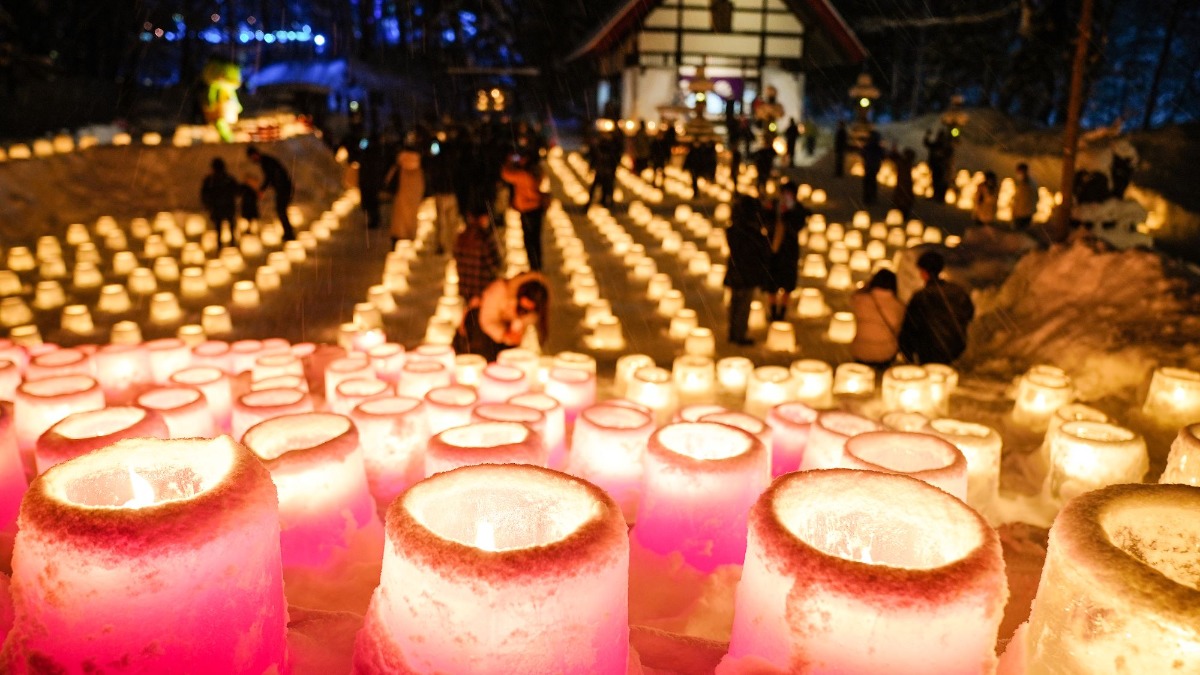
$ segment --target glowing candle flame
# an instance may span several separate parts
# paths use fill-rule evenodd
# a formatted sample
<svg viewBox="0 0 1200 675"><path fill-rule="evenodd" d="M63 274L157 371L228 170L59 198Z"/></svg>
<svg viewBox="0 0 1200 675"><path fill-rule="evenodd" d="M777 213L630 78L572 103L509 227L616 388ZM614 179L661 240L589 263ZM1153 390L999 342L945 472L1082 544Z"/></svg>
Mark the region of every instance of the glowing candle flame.
<svg viewBox="0 0 1200 675"><path fill-rule="evenodd" d="M156 500L155 492L153 486L142 476L130 468L128 471L133 492L133 497L121 505L125 508L132 508L136 509L146 507L154 504Z"/></svg>
<svg viewBox="0 0 1200 675"><path fill-rule="evenodd" d="M486 520L480 520L477 526L475 545L478 549L489 551L497 551L494 526Z"/></svg>

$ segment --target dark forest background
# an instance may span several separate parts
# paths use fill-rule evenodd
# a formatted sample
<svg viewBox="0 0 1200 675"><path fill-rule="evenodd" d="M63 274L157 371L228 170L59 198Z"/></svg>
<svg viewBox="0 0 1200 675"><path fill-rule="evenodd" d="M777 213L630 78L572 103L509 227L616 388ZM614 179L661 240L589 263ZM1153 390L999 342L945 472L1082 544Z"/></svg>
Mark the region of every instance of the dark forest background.
<svg viewBox="0 0 1200 675"><path fill-rule="evenodd" d="M248 0L12 0L0 8L0 137L38 134L95 121L135 117L155 104L186 122L195 117L202 65L213 56L238 60L250 70L278 61L347 58L430 91L428 100L439 109L460 110L471 106L465 94L482 83L497 83L518 92L524 112L568 117L591 115L591 64L565 61L566 56L620 4L618 0ZM876 114L896 120L944 109L953 94L963 95L967 106L992 107L1016 118L1045 126L1063 123L1080 0L833 0L872 53L865 67L883 92ZM1200 115L1200 3L1195 0L1097 0L1087 79L1085 126L1106 125L1119 118L1136 129L1195 122ZM809 92L815 115L839 114L858 67L808 73ZM537 68L537 76L513 75L513 69Z"/></svg>

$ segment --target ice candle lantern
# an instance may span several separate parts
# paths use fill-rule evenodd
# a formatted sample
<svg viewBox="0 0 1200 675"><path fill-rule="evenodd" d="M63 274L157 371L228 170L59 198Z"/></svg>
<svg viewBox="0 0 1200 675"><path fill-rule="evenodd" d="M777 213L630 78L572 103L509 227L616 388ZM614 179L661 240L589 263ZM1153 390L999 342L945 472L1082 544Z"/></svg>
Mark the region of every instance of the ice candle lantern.
<svg viewBox="0 0 1200 675"><path fill-rule="evenodd" d="M1053 437L1049 439L1051 464L1048 480L1051 497L1065 501L1084 493L1112 484L1140 482L1149 467L1147 448L1143 438L1131 430L1108 423L1078 421L1065 423L1056 430Z"/></svg>
<svg viewBox="0 0 1200 675"><path fill-rule="evenodd" d="M906 475L926 482L965 502L967 494L968 478L967 462L962 452L949 442L937 436L922 433L899 431L874 431L860 434L846 439L842 467L854 469Z"/></svg>
<svg viewBox="0 0 1200 675"><path fill-rule="evenodd" d="M425 460L425 477L463 466L478 464L528 464L542 466L546 465L546 452L540 437L526 425L518 422L478 422L448 429L431 437L426 447Z"/></svg>
<svg viewBox="0 0 1200 675"><path fill-rule="evenodd" d="M104 394L95 380L87 375L72 374L52 377L35 381L27 381L17 387L14 399L15 433L27 474L33 475L35 466L34 453L38 438L49 428L72 413L102 409L105 405Z"/></svg>
<svg viewBox="0 0 1200 675"><path fill-rule="evenodd" d="M593 482L613 496L631 522L636 512L643 471L643 461L648 441L655 428L654 421L649 413L634 408L609 404L600 404L583 410L577 419L573 432L571 454L569 460L569 473Z"/></svg>
<svg viewBox="0 0 1200 675"><path fill-rule="evenodd" d="M881 430L881 426L876 422L852 413L838 410L822 411L811 424L807 441L799 466L799 470L842 468L845 444L848 439L859 434Z"/></svg>
<svg viewBox="0 0 1200 675"><path fill-rule="evenodd" d="M367 400L359 405L349 414L359 431L367 482L381 514L395 497L424 477L424 450L430 436L428 423L421 400L397 396Z"/></svg>
<svg viewBox="0 0 1200 675"><path fill-rule="evenodd" d="M799 468L809 440L811 427L818 417L818 412L803 403L797 402L788 402L773 407L766 416L766 423L772 428L771 441L771 475L775 477L795 471Z"/></svg>
<svg viewBox="0 0 1200 675"><path fill-rule="evenodd" d="M1161 483L1181 483L1195 486L1200 484L1200 423L1187 426L1181 429L1171 446L1166 467L1159 481Z"/></svg>
<svg viewBox="0 0 1200 675"><path fill-rule="evenodd" d="M137 407L111 406L95 410L73 413L53 425L38 439L35 454L38 474L43 474L53 466L115 443L124 439L141 437L163 439L169 438L169 431L163 418L156 412Z"/></svg>
<svg viewBox="0 0 1200 675"><path fill-rule="evenodd" d="M736 593L733 630L727 662L762 660L780 671L812 673L923 675L930 673L991 673L995 667L994 646L1008 593L999 536L978 514L952 496L907 476L863 471L827 470L793 473L776 480L751 509L746 560Z"/></svg>
<svg viewBox="0 0 1200 675"><path fill-rule="evenodd" d="M708 572L721 565L740 564L745 556L746 514L771 479L766 447L754 436L739 428L715 422L680 422L662 427L649 438L645 457L642 498L632 535L640 546L663 555L679 552L685 563L703 572Z"/></svg>
<svg viewBox="0 0 1200 675"><path fill-rule="evenodd" d="M1018 424L1038 432L1046 432L1051 416L1061 407L1070 403L1073 397L1073 391L1070 378L1059 368L1048 366L1035 366L1022 376L1018 384L1016 398L1013 411L1013 420Z"/></svg>
<svg viewBox="0 0 1200 675"><path fill-rule="evenodd" d="M1200 421L1200 372L1178 368L1163 367L1155 370L1151 380L1150 387L1142 411L1164 427L1179 427Z"/></svg>
<svg viewBox="0 0 1200 675"><path fill-rule="evenodd" d="M1002 672L1083 675L1089 673L1200 673L1200 592L1197 587L1195 543L1200 535L1195 513L1200 509L1200 489L1183 485L1145 485L1123 484L1095 490L1068 502L1053 523L1036 598L1028 621L1017 630L1001 662Z"/></svg>
<svg viewBox="0 0 1200 675"><path fill-rule="evenodd" d="M947 418L939 418L928 422L928 432L936 435L953 444L965 457L967 465L967 487L966 502L986 517L998 495L1003 443L1001 436L996 430L984 425Z"/></svg>
<svg viewBox="0 0 1200 675"><path fill-rule="evenodd" d="M353 671L360 675L409 672L504 674L508 673L625 674L627 667L628 641L627 600L629 552L625 524L613 499L593 485L560 473L525 465L478 465L438 474L413 487L389 507L382 575L356 643Z"/></svg>
<svg viewBox="0 0 1200 675"><path fill-rule="evenodd" d="M107 672L268 673L288 671L286 636L287 612L281 572L276 492L266 469L245 448L226 437L209 440L126 440L56 466L33 482L23 502L13 568L13 598L17 616L2 658L5 671L89 673L101 667Z"/></svg>

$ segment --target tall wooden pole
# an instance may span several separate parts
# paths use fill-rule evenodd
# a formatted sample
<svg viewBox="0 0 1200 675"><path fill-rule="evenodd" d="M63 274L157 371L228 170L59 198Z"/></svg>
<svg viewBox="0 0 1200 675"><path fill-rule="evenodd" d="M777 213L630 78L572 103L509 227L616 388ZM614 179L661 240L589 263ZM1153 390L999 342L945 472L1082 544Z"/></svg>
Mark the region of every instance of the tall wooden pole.
<svg viewBox="0 0 1200 675"><path fill-rule="evenodd" d="M1081 14L1077 34L1077 40L1073 63L1066 124L1064 132L1061 188L1063 197L1060 212L1060 224L1064 229L1069 227L1073 203L1073 193L1077 150L1081 112L1083 104L1084 81L1092 30L1093 0L1082 0Z"/></svg>

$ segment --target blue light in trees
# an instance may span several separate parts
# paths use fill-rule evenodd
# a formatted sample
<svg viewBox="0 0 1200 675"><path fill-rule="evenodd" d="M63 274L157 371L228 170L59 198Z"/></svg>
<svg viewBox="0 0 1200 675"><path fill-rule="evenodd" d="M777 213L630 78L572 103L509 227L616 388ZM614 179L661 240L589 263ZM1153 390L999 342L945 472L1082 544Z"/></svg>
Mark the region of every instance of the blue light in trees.
<svg viewBox="0 0 1200 675"><path fill-rule="evenodd" d="M443 41L451 43L455 41L455 34L453 30L449 29L444 29L442 35Z"/></svg>
<svg viewBox="0 0 1200 675"><path fill-rule="evenodd" d="M318 47L323 47L326 43L326 37L318 33L313 39L314 44Z"/></svg>

